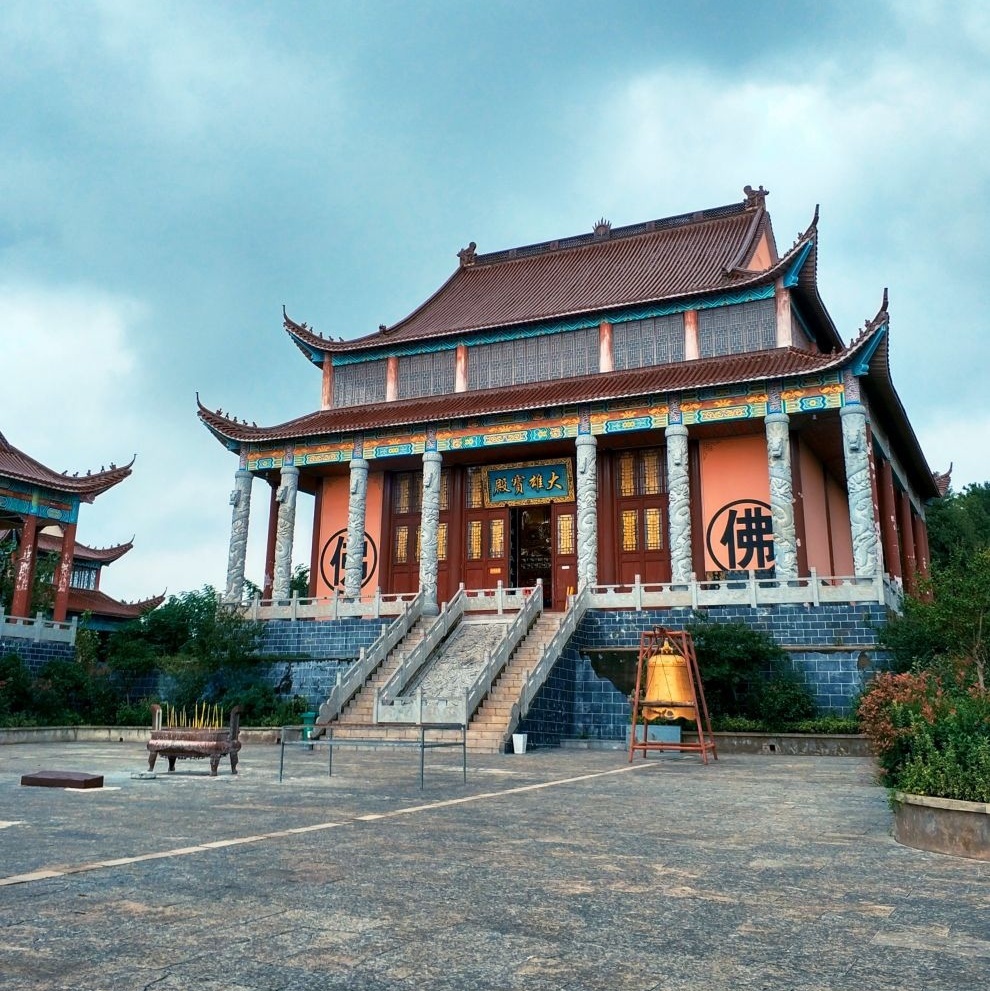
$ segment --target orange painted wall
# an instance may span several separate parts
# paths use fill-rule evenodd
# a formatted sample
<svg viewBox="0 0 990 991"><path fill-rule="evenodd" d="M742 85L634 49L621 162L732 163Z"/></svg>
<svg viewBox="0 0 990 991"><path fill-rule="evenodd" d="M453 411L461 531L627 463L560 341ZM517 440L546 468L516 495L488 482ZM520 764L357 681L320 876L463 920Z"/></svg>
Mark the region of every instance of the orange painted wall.
<svg viewBox="0 0 990 991"><path fill-rule="evenodd" d="M334 558L346 544L347 514L349 495L349 476L334 476L323 479L320 519L314 520L314 528L319 534L319 563L316 588L316 595L320 597L330 595L333 590L327 579L339 576L338 590L342 590L343 573L339 559L335 563ZM365 528L374 546L371 556L375 568L363 588L364 594L368 593L381 583L381 539L384 477L382 472L369 472ZM332 547L326 547L332 539Z"/></svg>
<svg viewBox="0 0 990 991"><path fill-rule="evenodd" d="M803 492L803 509L804 513L807 559L809 568L815 568L820 575L831 575L833 571L830 549L830 540L828 530L828 520L826 486L826 474L819 460L803 442L800 446L800 473Z"/></svg>
<svg viewBox="0 0 990 991"><path fill-rule="evenodd" d="M766 441L762 433L749 436L700 441L703 536L705 543L706 570L723 570L713 558L708 548L708 530L714 516L726 505L737 500L753 500L769 503L769 477ZM717 544L717 536L712 539Z"/></svg>
<svg viewBox="0 0 990 991"><path fill-rule="evenodd" d="M829 476L827 489L831 530L834 571L835 576L852 576L854 572L851 529L847 494L842 486Z"/></svg>

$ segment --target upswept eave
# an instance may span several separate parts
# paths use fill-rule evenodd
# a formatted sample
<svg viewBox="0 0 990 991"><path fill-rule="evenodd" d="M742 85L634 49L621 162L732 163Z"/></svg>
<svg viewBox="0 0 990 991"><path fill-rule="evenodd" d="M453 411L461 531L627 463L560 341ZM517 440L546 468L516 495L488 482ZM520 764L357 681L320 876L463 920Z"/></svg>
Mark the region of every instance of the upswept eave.
<svg viewBox="0 0 990 991"><path fill-rule="evenodd" d="M133 548L133 537L128 542L104 548L98 548L83 544L78 541L74 543L73 552L74 559L98 562L102 564L109 564L121 558ZM51 534L41 533L38 542L39 549L54 552L61 552L61 538Z"/></svg>
<svg viewBox="0 0 990 991"><path fill-rule="evenodd" d="M136 459L136 454L127 465L119 466L112 463L109 469L103 468L97 472L88 471L85 475L56 472L13 446L0 435L0 474L16 481L49 489L58 492L77 496L87 502L92 502L95 497L108 490L129 476Z"/></svg>

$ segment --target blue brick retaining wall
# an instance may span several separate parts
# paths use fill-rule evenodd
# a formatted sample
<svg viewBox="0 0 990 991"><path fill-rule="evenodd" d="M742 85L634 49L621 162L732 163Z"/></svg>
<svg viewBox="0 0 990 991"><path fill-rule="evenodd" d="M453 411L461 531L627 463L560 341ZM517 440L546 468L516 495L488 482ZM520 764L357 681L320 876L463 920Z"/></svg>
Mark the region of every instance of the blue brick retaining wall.
<svg viewBox="0 0 990 991"><path fill-rule="evenodd" d="M22 659L32 676L37 676L43 666L47 663L54 660L72 661L75 657L75 645L57 642L46 642L12 637L10 638L0 638L0 655L15 653Z"/></svg>
<svg viewBox="0 0 990 991"><path fill-rule="evenodd" d="M641 634L658 625L680 630L701 615L686 608L661 610L590 610L585 616L518 729L529 734L533 745L556 745L562 737L585 737L613 740L623 740L632 714L628 698L607 679L596 675L586 651L624 647L638 647ZM806 682L823 714L848 714L854 699L869 675L887 666L888 656L876 648L879 629L886 623L886 608L878 603L810 606L789 604L763 607L725 606L706 609L704 614L710 622L743 622L767 634L788 650L794 672Z"/></svg>
<svg viewBox="0 0 990 991"><path fill-rule="evenodd" d="M282 620L264 621L264 637L258 652L273 657L284 656L286 661L274 661L262 670L260 677L271 684L282 694L304 696L315 711L327 699L336 682L338 672L342 673L358 658L361 649L373 645L389 621L357 618L346 618L319 622Z"/></svg>

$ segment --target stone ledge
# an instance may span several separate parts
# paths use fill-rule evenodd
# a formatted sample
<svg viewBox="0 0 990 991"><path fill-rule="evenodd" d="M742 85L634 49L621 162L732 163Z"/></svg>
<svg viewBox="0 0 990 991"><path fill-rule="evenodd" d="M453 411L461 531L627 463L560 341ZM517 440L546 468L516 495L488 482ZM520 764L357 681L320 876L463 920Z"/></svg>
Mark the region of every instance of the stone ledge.
<svg viewBox="0 0 990 991"><path fill-rule="evenodd" d="M67 743L147 743L151 735L151 727L62 726L50 727L0 727L0 745ZM263 727L247 728L241 727L238 739L247 744L276 744L280 733L280 727Z"/></svg>
<svg viewBox="0 0 990 991"><path fill-rule="evenodd" d="M862 735L743 733L715 732L717 750L722 753L742 753L790 756L802 756L871 757L868 740ZM622 740L579 739L561 739L561 747L576 749L627 750L629 744ZM683 735L686 742L697 742L696 734L688 732Z"/></svg>
<svg viewBox="0 0 990 991"><path fill-rule="evenodd" d="M924 851L990 862L990 803L979 803L894 792L894 839L903 845Z"/></svg>

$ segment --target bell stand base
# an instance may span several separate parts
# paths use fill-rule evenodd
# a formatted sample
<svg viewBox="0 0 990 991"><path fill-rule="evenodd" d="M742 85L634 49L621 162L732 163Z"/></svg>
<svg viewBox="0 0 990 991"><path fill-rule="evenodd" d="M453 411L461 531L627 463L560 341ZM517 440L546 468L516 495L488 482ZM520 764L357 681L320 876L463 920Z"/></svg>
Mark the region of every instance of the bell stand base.
<svg viewBox="0 0 990 991"><path fill-rule="evenodd" d="M633 762L636 752L641 752L644 759L649 751L665 751L699 753L707 766L709 753L716 762L718 757L692 637L687 631L673 631L659 626L641 635L637 666L636 686L632 699L632 724L630 734L629 763ZM648 659L661 651L667 641L686 659L693 699L689 700L642 699L646 681L644 674ZM648 736L648 722L644 712L659 708L693 708L698 742L649 741ZM637 729L642 725L642 740L637 740Z"/></svg>

